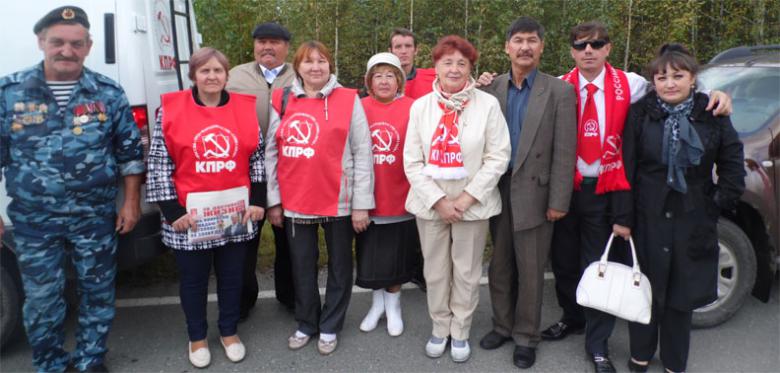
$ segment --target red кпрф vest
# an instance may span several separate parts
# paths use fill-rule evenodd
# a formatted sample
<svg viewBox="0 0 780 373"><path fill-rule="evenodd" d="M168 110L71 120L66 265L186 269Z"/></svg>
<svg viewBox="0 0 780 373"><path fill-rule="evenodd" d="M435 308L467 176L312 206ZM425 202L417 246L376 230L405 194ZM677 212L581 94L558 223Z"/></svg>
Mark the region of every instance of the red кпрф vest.
<svg viewBox="0 0 780 373"><path fill-rule="evenodd" d="M258 148L259 127L255 110L255 96L229 93L230 99L225 105L217 107L200 106L195 102L192 90L183 90L162 95L163 121L163 133L168 152L176 167L172 176L180 205L186 206L187 194L193 192L218 191L243 186L250 189L249 166L251 154Z"/></svg>
<svg viewBox="0 0 780 373"><path fill-rule="evenodd" d="M277 176L283 208L303 214L321 216L337 216L341 186L343 154L350 128L356 94L356 90L338 87L334 89L327 98L313 98L289 96L284 115L274 135L278 151ZM272 95L272 104L278 115L281 108L283 89L276 89Z"/></svg>

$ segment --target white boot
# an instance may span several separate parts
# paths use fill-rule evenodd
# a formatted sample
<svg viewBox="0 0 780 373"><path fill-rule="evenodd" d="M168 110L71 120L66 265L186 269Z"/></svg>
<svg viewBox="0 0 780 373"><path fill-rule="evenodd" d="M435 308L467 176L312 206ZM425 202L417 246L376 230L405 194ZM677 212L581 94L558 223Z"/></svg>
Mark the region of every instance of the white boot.
<svg viewBox="0 0 780 373"><path fill-rule="evenodd" d="M384 298L387 321L387 326L388 334L395 337L401 335L403 332L404 327L402 318L400 297L402 296L400 290L392 294L391 292L384 291Z"/></svg>
<svg viewBox="0 0 780 373"><path fill-rule="evenodd" d="M384 293L383 289L373 290L373 298L371 307L365 317L362 321L360 325L360 330L364 332L368 332L374 330L376 327L380 318L384 315L385 311Z"/></svg>

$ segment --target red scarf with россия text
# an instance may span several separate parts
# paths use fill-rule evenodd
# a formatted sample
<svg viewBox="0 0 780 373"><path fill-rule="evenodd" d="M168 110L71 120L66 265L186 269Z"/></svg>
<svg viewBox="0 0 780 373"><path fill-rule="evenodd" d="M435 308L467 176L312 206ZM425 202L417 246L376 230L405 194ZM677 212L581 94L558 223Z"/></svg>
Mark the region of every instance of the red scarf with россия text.
<svg viewBox="0 0 780 373"><path fill-rule="evenodd" d="M602 147L603 151L600 162L598 180L596 186L596 194L602 194L613 191L630 190L630 186L625 175L622 153L622 135L626 117L630 106L630 90L627 77L623 71L614 68L606 62L605 67L606 74L604 82L605 111L605 134ZM582 118L579 78L579 69L575 68L561 78L573 85L577 94L577 103L578 131L580 131ZM584 176L575 168L575 178L574 182L575 190L579 190Z"/></svg>

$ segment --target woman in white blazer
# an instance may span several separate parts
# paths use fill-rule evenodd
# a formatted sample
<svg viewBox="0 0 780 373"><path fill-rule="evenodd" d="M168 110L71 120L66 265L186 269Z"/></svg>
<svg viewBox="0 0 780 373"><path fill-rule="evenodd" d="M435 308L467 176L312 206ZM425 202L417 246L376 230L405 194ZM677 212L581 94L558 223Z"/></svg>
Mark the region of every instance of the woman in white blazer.
<svg viewBox="0 0 780 373"><path fill-rule="evenodd" d="M501 203L497 184L500 177L506 170L510 153L508 128L497 101L493 96L475 89L475 82L470 74L479 54L468 40L452 35L440 39L432 52L437 77L433 84L433 92L420 98L412 105L404 150L404 169L411 186L405 208L416 217L424 260L424 273L428 288L427 297L430 316L433 322L432 335L425 346L428 357L439 357L445 352L448 337L451 338L451 356L455 362L464 362L471 356L468 341L472 316L478 302L483 253L487 235L489 218L500 213Z"/></svg>

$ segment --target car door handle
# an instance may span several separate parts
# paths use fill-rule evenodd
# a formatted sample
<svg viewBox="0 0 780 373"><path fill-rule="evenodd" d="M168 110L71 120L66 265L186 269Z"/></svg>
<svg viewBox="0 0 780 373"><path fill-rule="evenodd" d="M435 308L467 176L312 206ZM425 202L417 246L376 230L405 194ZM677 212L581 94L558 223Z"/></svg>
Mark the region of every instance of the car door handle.
<svg viewBox="0 0 780 373"><path fill-rule="evenodd" d="M762 166L766 168L770 168L774 166L774 162L770 160L765 160L761 162Z"/></svg>

